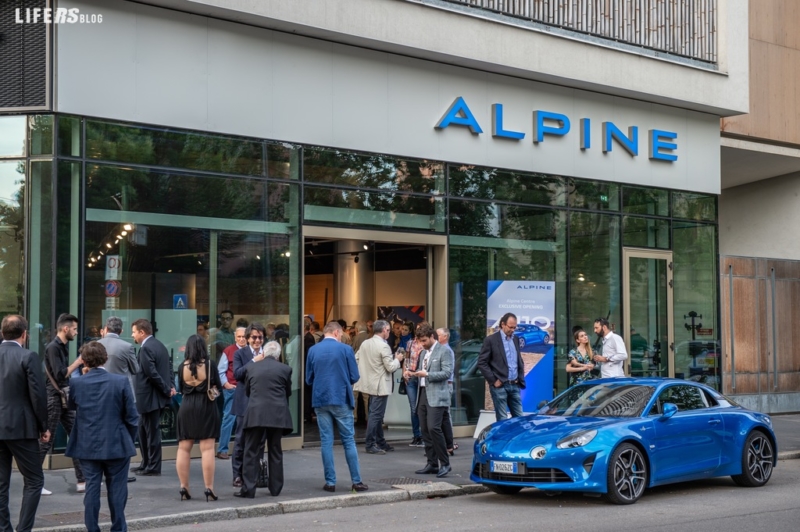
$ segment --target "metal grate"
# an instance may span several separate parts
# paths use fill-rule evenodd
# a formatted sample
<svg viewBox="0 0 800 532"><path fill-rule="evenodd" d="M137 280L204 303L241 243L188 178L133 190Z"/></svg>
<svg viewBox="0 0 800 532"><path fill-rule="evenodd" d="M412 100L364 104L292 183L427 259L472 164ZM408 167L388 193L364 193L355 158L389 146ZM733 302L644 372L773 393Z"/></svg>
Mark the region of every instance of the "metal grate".
<svg viewBox="0 0 800 532"><path fill-rule="evenodd" d="M42 22L34 23L17 23L15 9L19 7L23 20L25 16L25 9L44 8L49 3L45 0L18 0L14 2L3 2L0 11L0 108L18 108L47 106L47 74L48 70L47 51L47 35L50 30L49 25Z"/></svg>
<svg viewBox="0 0 800 532"><path fill-rule="evenodd" d="M521 474L516 475L510 474L493 473L489 471L488 464L477 463L474 469L474 474L484 479L491 480L514 482L558 483L562 482L565 483L574 481L566 473L559 469L553 468L528 468Z"/></svg>
<svg viewBox="0 0 800 532"><path fill-rule="evenodd" d="M394 485L421 484L428 483L428 480L422 479L402 477L398 477L396 478L376 479L372 481L379 484Z"/></svg>

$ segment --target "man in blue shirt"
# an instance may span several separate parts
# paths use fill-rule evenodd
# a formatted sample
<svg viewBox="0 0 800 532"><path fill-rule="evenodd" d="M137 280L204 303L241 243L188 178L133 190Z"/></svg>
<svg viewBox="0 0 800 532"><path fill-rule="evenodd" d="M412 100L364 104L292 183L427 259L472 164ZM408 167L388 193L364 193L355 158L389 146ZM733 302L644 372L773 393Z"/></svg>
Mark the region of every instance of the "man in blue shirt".
<svg viewBox="0 0 800 532"><path fill-rule="evenodd" d="M368 490L367 485L363 484L360 475L359 462L354 437L354 420L353 416L354 400L352 387L360 378L353 348L339 341L343 333L341 325L333 321L323 328L324 338L318 343L309 349L306 367L306 384L313 387L312 405L316 413L321 442L321 451L325 480L324 491L335 492L336 480L333 451L334 424L338 428L352 480L352 491L360 492Z"/></svg>
<svg viewBox="0 0 800 532"><path fill-rule="evenodd" d="M500 319L500 331L485 338L478 359L478 367L489 384L491 396L494 404L497 421L507 419L509 409L512 417L523 416L520 390L525 388L524 364L521 355L519 340L514 334L517 326L517 317L511 313L507 313Z"/></svg>

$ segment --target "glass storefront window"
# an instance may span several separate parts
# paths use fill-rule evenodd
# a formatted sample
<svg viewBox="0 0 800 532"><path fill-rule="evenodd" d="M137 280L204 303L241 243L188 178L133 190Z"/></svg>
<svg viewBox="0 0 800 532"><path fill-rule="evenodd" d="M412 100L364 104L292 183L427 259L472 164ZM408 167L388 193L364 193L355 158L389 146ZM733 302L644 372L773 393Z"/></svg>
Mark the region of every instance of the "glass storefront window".
<svg viewBox="0 0 800 532"><path fill-rule="evenodd" d="M623 245L631 247L669 249L670 245L670 224L669 220L665 220L649 218L642 218L630 216L623 216Z"/></svg>
<svg viewBox="0 0 800 532"><path fill-rule="evenodd" d="M53 155L53 129L54 115L36 115L30 117L29 124L29 155L33 156L48 155Z"/></svg>
<svg viewBox="0 0 800 532"><path fill-rule="evenodd" d="M601 211L619 211L620 207L620 186L614 183L595 181L588 181L573 179L569 181L568 188L569 205L573 208Z"/></svg>
<svg viewBox="0 0 800 532"><path fill-rule="evenodd" d="M25 174L25 161L21 160L0 161L0 316L23 312L24 304L24 261L26 236L25 231L25 211L26 197Z"/></svg>
<svg viewBox="0 0 800 532"><path fill-rule="evenodd" d="M86 157L99 160L235 174L258 176L264 174L264 144L258 141L150 127L141 127L124 124L86 120Z"/></svg>
<svg viewBox="0 0 800 532"><path fill-rule="evenodd" d="M304 186L304 220L308 222L360 226L370 226L388 229L408 229L422 231L444 232L445 228L444 197L415 195L364 190L345 190L326 187Z"/></svg>
<svg viewBox="0 0 800 532"><path fill-rule="evenodd" d="M59 115L57 118L58 123L57 152L59 156L76 157L81 157L81 146L82 134L81 129L82 123L82 119L78 117L63 115Z"/></svg>
<svg viewBox="0 0 800 532"><path fill-rule="evenodd" d="M700 221L709 221L714 222L717 218L717 202L715 196L685 192L674 191L672 194L672 217Z"/></svg>
<svg viewBox="0 0 800 532"><path fill-rule="evenodd" d="M31 161L30 166L30 242L28 254L28 294L29 306L28 315L30 339L29 348L41 354L54 336L54 313L52 297L52 283L53 273L51 267L54 259L52 246L54 221L52 205L55 199L53 188L52 161Z"/></svg>
<svg viewBox="0 0 800 532"><path fill-rule="evenodd" d="M21 157L26 155L26 126L27 120L26 116L0 116L0 157Z"/></svg>
<svg viewBox="0 0 800 532"><path fill-rule="evenodd" d="M648 215L659 216L669 216L669 191L650 188L623 186L623 212L630 214Z"/></svg>
<svg viewBox="0 0 800 532"><path fill-rule="evenodd" d="M352 186L361 189L374 189L389 192L412 192L426 194L444 194L444 167L442 163L422 160L402 159L390 156L373 154L364 154L346 151L320 148L305 148L304 153L303 179L307 182Z"/></svg>
<svg viewBox="0 0 800 532"><path fill-rule="evenodd" d="M674 222L673 233L674 289L673 294L674 310L675 376L679 378L691 378L708 384L719 389L722 357L717 312L718 293L717 248L717 225L683 222Z"/></svg>
<svg viewBox="0 0 800 532"><path fill-rule="evenodd" d="M513 172L490 168L449 165L449 195L454 196L541 205L562 206L566 204L565 180L561 177L539 174L532 174Z"/></svg>

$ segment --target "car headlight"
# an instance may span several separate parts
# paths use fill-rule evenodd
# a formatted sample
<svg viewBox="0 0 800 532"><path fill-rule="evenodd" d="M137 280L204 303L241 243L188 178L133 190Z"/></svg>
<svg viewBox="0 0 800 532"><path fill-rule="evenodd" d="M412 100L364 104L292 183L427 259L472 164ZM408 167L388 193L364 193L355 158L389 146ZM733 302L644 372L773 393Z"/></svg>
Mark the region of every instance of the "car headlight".
<svg viewBox="0 0 800 532"><path fill-rule="evenodd" d="M492 429L492 425L490 425L486 427L479 433L478 440L479 444L480 443L484 442L488 434L491 430Z"/></svg>
<svg viewBox="0 0 800 532"><path fill-rule="evenodd" d="M577 432L558 441L557 448L561 449L565 449L585 446L592 441L597 434L597 430L592 430Z"/></svg>

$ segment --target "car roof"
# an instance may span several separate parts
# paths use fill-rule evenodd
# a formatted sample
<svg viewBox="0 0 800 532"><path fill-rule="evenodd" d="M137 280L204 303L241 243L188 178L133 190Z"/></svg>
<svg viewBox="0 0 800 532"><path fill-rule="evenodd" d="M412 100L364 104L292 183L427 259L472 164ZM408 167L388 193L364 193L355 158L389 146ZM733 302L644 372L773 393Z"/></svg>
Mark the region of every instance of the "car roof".
<svg viewBox="0 0 800 532"><path fill-rule="evenodd" d="M594 379L586 382L591 384L602 383L620 383L637 385L660 386L673 383L687 384L690 385L704 387L702 384L696 382L683 379L664 377L613 377L609 378Z"/></svg>

